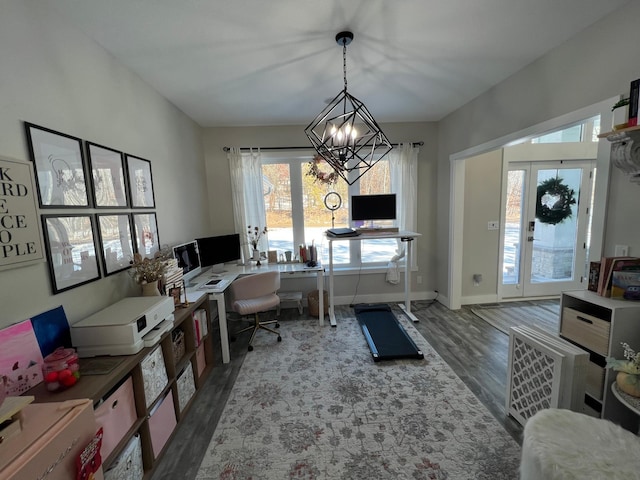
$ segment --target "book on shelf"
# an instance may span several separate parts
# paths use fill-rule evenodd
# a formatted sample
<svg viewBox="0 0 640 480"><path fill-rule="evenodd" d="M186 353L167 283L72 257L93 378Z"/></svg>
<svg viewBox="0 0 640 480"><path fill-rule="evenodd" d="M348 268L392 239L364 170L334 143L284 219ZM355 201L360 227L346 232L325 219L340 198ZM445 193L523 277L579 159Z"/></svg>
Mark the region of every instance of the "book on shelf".
<svg viewBox="0 0 640 480"><path fill-rule="evenodd" d="M601 262L597 261L598 262L590 262L589 272L588 279L588 290L592 291L597 292L598 288L598 283L599 279Z"/></svg>
<svg viewBox="0 0 640 480"><path fill-rule="evenodd" d="M602 257L600 274L597 293L602 296L609 297L611 296L612 275L614 271L640 271L640 257Z"/></svg>
<svg viewBox="0 0 640 480"><path fill-rule="evenodd" d="M630 90L628 112L628 126L630 127L638 125L638 119L640 96L640 79L637 79L630 82Z"/></svg>
<svg viewBox="0 0 640 480"><path fill-rule="evenodd" d="M611 299L640 300L640 271L621 270L619 271L614 271L612 274Z"/></svg>

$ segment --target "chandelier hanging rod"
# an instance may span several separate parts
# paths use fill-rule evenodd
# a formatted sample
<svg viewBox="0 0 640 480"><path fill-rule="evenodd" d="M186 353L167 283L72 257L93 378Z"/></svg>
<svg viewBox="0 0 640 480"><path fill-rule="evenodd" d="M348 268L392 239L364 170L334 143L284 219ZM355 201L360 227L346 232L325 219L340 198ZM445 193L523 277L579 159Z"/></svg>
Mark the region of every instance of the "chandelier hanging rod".
<svg viewBox="0 0 640 480"><path fill-rule="evenodd" d="M241 151L259 150L268 151L277 151L308 150L313 150L313 146L289 146L287 147L240 147ZM423 146L425 141L419 141L417 142L411 142L412 146L415 147ZM222 148L224 152L229 152L232 148L226 146ZM394 147L400 146L400 143L392 143L391 145Z"/></svg>

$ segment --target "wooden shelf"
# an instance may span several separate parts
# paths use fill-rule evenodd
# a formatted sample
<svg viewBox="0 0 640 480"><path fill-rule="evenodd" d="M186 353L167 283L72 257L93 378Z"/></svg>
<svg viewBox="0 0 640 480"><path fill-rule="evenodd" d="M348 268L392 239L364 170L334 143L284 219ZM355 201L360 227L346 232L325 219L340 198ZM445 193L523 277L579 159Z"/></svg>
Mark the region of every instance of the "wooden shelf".
<svg viewBox="0 0 640 480"><path fill-rule="evenodd" d="M174 323L172 329L161 337L158 344L144 349L133 355L97 357L80 359L80 378L73 387L59 392L49 392L43 382L26 392L25 395L34 396L34 403L46 403L85 398L92 399L95 408L104 400L115 391L130 377L133 383L133 395L137 417L131 428L124 435L107 458L103 458L103 467L105 471L117 461L128 443L137 433L140 437L145 478L151 477L154 467L162 456L173 435L171 435L158 455L154 455L149 424L152 411L167 395L173 397L174 411L177 426L188 410L208 374L212 371L214 355L212 335L208 334L202 338L200 345L204 350L204 362L202 374L198 377L198 348L195 344L196 335L192 315L197 309L205 309L209 332L211 332L211 317L208 296L204 291L201 296L187 306L174 310ZM167 375L167 383L159 395L150 402L146 402L143 381L141 362L159 346L161 346L163 360ZM195 392L181 412L176 400L178 397L178 375L186 368L191 368L194 376ZM178 362L174 359L172 339L172 332L178 328L184 331L185 353ZM107 373L83 374L83 368L97 372L102 370Z"/></svg>
<svg viewBox="0 0 640 480"><path fill-rule="evenodd" d="M640 125L636 126L628 127L621 129L607 132L599 134L597 138L607 138L623 133L639 131L640 129Z"/></svg>

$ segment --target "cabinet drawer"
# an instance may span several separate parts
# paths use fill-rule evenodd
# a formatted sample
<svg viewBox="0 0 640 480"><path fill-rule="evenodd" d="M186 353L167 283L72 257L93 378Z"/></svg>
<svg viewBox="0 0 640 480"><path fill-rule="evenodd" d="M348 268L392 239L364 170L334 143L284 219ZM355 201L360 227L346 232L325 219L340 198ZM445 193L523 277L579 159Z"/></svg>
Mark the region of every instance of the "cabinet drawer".
<svg viewBox="0 0 640 480"><path fill-rule="evenodd" d="M179 376L176 383L177 383L179 411L182 412L195 393L195 385L192 365L188 364L184 370Z"/></svg>
<svg viewBox="0 0 640 480"><path fill-rule="evenodd" d="M133 383L130 376L118 389L106 398L95 410L96 423L103 428L103 435L101 451L102 458L105 460L134 424L137 418L135 406Z"/></svg>
<svg viewBox="0 0 640 480"><path fill-rule="evenodd" d="M162 392L168 382L168 377L161 347L157 346L152 352L147 355L141 363L141 367L145 394L146 406L149 407Z"/></svg>
<svg viewBox="0 0 640 480"><path fill-rule="evenodd" d="M173 431L177 423L174 406L173 397L170 390L166 397L154 407L154 409L150 414L148 422L154 458L157 458Z"/></svg>
<svg viewBox="0 0 640 480"><path fill-rule="evenodd" d="M586 372L586 393L601 401L603 400L603 393L605 373L605 369L592 362L588 362Z"/></svg>
<svg viewBox="0 0 640 480"><path fill-rule="evenodd" d="M608 353L610 323L601 319L567 307L564 307L562 316L561 335L605 357Z"/></svg>

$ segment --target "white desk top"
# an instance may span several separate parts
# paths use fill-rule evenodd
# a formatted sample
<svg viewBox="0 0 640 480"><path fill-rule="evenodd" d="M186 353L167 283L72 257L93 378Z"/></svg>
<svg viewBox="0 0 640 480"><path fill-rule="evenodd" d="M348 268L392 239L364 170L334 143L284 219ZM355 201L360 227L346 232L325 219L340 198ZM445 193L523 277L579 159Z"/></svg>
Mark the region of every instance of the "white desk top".
<svg viewBox="0 0 640 480"><path fill-rule="evenodd" d="M209 293L223 293L235 279L241 276L249 275L269 271L279 271L281 275L304 276L311 273L316 274L325 270L321 264L314 267L308 267L303 263L269 263L265 261L259 266L252 262L250 265L245 265L225 264L224 272L216 274L209 271L204 273L193 279L191 283L196 285L187 289L189 291L197 291ZM217 284L209 286L205 284L212 280L220 280Z"/></svg>
<svg viewBox="0 0 640 480"><path fill-rule="evenodd" d="M416 232L406 231L391 232L385 231L377 232L368 231L366 232L362 232L356 236L332 236L325 233L326 238L330 241L343 240L354 240L358 241L370 239L381 239L404 238L413 238L421 236L421 234Z"/></svg>

